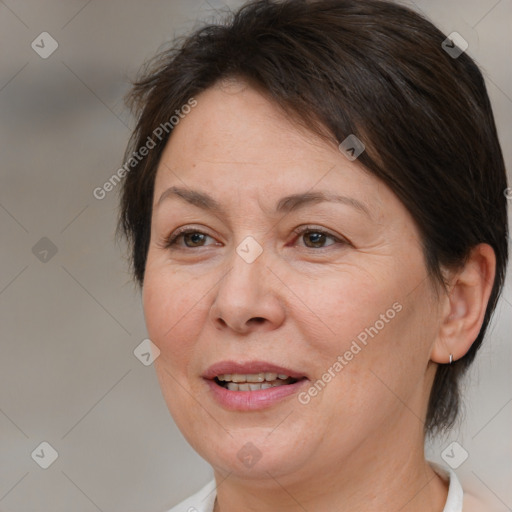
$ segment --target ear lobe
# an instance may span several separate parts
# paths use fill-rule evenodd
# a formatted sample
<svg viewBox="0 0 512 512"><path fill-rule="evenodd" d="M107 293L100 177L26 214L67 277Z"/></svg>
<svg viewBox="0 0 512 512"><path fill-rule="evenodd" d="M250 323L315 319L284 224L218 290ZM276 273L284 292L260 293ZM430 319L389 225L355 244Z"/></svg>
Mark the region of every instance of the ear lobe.
<svg viewBox="0 0 512 512"><path fill-rule="evenodd" d="M495 278L496 260L494 251L489 244L480 244L472 249L465 265L450 278L447 294L441 299L444 303L437 337L432 348L431 357L432 361L443 364L449 363L451 353L454 361L458 360L466 354L477 337L480 331Z"/></svg>

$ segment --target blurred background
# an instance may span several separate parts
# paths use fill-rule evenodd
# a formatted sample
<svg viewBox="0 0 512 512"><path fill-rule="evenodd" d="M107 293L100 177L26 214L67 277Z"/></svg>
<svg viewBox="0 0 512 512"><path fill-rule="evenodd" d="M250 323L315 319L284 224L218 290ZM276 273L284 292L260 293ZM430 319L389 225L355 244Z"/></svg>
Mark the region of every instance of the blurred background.
<svg viewBox="0 0 512 512"><path fill-rule="evenodd" d="M215 0L0 0L0 337L0 511L23 512L165 511L204 485L213 476L209 467L186 443L167 412L152 366L144 364L145 332L140 295L128 274L124 248L115 244L114 235L117 210L117 189L98 199L92 194L118 170L133 122L122 99L141 64L169 40L219 16L219 9L238 7L242 2ZM481 495L498 510L512 510L512 387L511 366L512 296L509 278L486 342L466 382L466 406L459 428L428 445L428 458L446 464L450 459L464 485ZM417 0L404 3L424 13L447 34L456 31L469 43L468 52L484 70L508 167L512 169L512 0Z"/></svg>

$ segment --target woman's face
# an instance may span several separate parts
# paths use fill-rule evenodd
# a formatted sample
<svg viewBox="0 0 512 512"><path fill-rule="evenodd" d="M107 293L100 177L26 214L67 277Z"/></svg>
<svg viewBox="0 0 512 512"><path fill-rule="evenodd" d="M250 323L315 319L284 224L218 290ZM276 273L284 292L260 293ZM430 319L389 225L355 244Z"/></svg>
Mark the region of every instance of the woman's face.
<svg viewBox="0 0 512 512"><path fill-rule="evenodd" d="M378 455L396 456L422 436L426 404L435 369L428 359L439 327L439 309L426 273L418 232L408 212L388 187L345 156L340 150L292 124L279 109L251 88L233 84L214 87L196 97L197 105L177 125L165 149L156 175L151 234L143 291L143 302L149 337L160 350L155 366L163 394L174 420L193 447L221 474L255 478L281 477L280 482L302 481L314 474L346 471L350 455L350 471L355 472ZM178 236L171 245L165 243L181 227L193 232Z"/></svg>

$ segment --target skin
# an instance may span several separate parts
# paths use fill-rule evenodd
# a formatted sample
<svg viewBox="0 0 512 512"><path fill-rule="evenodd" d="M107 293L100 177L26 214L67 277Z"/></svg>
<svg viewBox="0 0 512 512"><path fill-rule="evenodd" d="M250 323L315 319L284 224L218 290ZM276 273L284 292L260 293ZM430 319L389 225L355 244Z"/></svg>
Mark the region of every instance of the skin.
<svg viewBox="0 0 512 512"><path fill-rule="evenodd" d="M149 336L161 352L154 363L162 392L174 420L192 447L213 466L218 486L217 511L276 511L443 511L448 486L425 462L423 428L429 394L437 365L463 356L479 332L494 275L494 253L488 245L477 246L463 269L450 275L449 291L438 296L426 272L419 234L410 214L389 188L339 151L337 147L294 125L276 106L246 84L232 82L211 88L196 97L198 105L177 125L165 149L156 175L151 237L143 289L143 305ZM371 326L397 301L403 309L305 406L294 395L261 411L238 412L226 410L215 401L201 374L215 362L263 360L300 371L315 383L365 328ZM322 202L282 215L273 211L282 196L308 191L334 192L361 201L368 214L346 204ZM221 204L226 213L206 211L171 195L159 203L161 194L172 185L209 193ZM247 263L234 249L249 235L258 241L264 252L252 263ZM165 239L183 225L208 235L198 239L179 237L174 246L165 247ZM248 441L261 453L261 460L247 468L236 455ZM336 238L312 236L315 227L329 231ZM299 235L293 231L302 226L312 226L312 232Z"/></svg>

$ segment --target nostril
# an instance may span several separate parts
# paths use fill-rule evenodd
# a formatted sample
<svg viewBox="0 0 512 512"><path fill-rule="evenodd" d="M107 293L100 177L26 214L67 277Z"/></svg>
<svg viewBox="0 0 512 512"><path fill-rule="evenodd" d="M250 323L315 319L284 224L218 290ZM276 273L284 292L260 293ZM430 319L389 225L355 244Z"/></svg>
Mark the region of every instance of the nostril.
<svg viewBox="0 0 512 512"><path fill-rule="evenodd" d="M259 325L265 323L266 319L262 317L255 317L251 318L239 327L237 328L234 323L230 324L220 317L216 319L218 329L222 329L226 328L231 325L232 328L241 331L245 329L249 326L254 324Z"/></svg>

